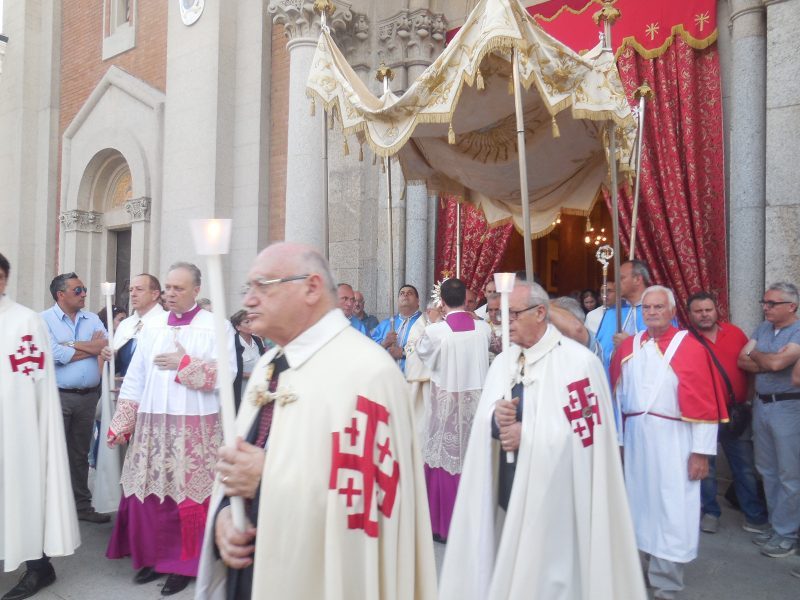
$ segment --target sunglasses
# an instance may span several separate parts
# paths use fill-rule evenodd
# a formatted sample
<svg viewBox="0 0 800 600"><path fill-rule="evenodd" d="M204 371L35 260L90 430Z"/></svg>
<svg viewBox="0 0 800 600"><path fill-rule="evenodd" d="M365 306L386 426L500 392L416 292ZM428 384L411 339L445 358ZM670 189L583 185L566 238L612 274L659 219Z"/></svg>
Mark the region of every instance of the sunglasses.
<svg viewBox="0 0 800 600"><path fill-rule="evenodd" d="M84 293L88 293L88 288L84 286L83 287L79 286L77 286L72 290L74 294L74 295L79 296Z"/></svg>

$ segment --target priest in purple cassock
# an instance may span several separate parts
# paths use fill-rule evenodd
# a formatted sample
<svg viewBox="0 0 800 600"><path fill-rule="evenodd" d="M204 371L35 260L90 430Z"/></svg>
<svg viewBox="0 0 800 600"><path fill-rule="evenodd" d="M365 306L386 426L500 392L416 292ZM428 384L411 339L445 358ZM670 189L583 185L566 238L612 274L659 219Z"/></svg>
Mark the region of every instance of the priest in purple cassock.
<svg viewBox="0 0 800 600"><path fill-rule="evenodd" d="M110 559L131 555L134 568L139 569L133 581L140 584L155 580L163 574L169 575L162 590L162 596L180 592L197 573L206 517L215 474L214 468L221 439L218 398L216 392L216 351L213 316L196 304L202 276L197 266L187 263L178 263L170 268L165 282L167 311L142 332L119 394L118 406L108 433L108 445L131 442L126 456L121 479L123 494L107 554ZM227 353L232 372L236 372L233 329L229 326L229 348Z"/></svg>
<svg viewBox="0 0 800 600"><path fill-rule="evenodd" d="M423 440L423 457L434 540L446 541L472 422L478 405L489 364L488 353L492 335L489 325L484 320L477 320L465 310L466 286L460 279L446 279L440 286L441 300L446 313L445 320L429 325L416 344L416 352L419 358L430 370L430 414Z"/></svg>

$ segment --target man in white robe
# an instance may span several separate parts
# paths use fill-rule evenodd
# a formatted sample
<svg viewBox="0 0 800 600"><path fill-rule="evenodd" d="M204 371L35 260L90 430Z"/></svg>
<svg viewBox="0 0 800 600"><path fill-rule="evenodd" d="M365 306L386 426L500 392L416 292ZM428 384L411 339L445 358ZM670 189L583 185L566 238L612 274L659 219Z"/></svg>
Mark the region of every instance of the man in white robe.
<svg viewBox="0 0 800 600"><path fill-rule="evenodd" d="M220 477L214 493L195 596L199 600L274 598L298 600L434 600L436 577L422 472L405 383L394 361L382 348L353 329L336 304L336 292L326 260L311 247L278 242L259 254L249 274L248 291L244 299L254 331L278 344L261 358L250 380L237 417L237 435L243 436L235 448L222 447L217 467ZM245 508L251 525L242 533L233 528L227 497L234 495L245 497Z"/></svg>
<svg viewBox="0 0 800 600"><path fill-rule="evenodd" d="M155 580L163 574L169 574L162 591L162 596L180 592L197 573L206 516L214 479L213 466L221 438L216 381L217 350L214 332L213 315L196 304L201 282L200 270L190 263L177 263L170 268L165 281L168 311L143 331L120 390L117 410L108 433L109 444L119 444L131 439L122 472L123 495L107 553L109 559L130 556L137 573L133 580L140 585ZM232 327L226 322L229 361L234 374L236 369Z"/></svg>
<svg viewBox="0 0 800 600"><path fill-rule="evenodd" d="M159 302L160 296L160 282L155 276L144 273L133 278L130 283L129 290L130 307L132 311L131 315L122 321L114 333L113 342L113 351L117 353L116 364L118 375L124 376L130 363L138 339L143 331L151 323L158 321L165 312Z"/></svg>
<svg viewBox="0 0 800 600"><path fill-rule="evenodd" d="M465 308L467 290L463 282L455 278L442 281L440 292L446 315L443 321L430 325L417 342L416 353L431 372L430 416L425 433L423 456L434 540L446 541L471 427L489 364L489 347L492 336L490 327L485 321L475 319Z"/></svg>
<svg viewBox="0 0 800 600"><path fill-rule="evenodd" d="M621 413L625 477L638 548L649 557L647 575L656 599L673 600L683 588L683 567L697 556L700 518L700 482L708 473L708 456L716 454L718 421L727 419L725 396L722 392L709 355L702 345L685 331L679 331L671 324L675 314L675 300L671 291L661 286L650 286L642 295L641 308L646 330L625 339L614 354L611 367L612 381Z"/></svg>
<svg viewBox="0 0 800 600"><path fill-rule="evenodd" d="M55 377L48 332L41 318L33 311L16 303L5 294L11 264L0 253L0 494L0 557L6 572L14 571L25 560L26 570L18 584L2 598L10 600L28 598L55 581L56 575L48 557L71 555L80 543L77 515L70 480L62 413Z"/></svg>
<svg viewBox="0 0 800 600"><path fill-rule="evenodd" d="M537 283L517 282L510 298L511 348L497 357L489 371L471 435L440 580L441 600L644 600L646 595L623 482L607 383L601 363L587 348L564 336L548 322L548 295ZM513 402L502 400L509 389L513 392Z"/></svg>

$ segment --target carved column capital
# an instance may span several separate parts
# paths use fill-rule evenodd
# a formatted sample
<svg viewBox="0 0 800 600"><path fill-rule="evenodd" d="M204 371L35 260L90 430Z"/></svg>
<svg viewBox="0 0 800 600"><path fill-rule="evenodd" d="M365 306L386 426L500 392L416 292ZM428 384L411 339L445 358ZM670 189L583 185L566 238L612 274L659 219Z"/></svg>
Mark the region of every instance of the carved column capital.
<svg viewBox="0 0 800 600"><path fill-rule="evenodd" d="M91 233L102 233L103 227L102 213L93 211L73 210L62 212L59 217L59 221L62 227L65 232L77 231Z"/></svg>
<svg viewBox="0 0 800 600"><path fill-rule="evenodd" d="M389 66L394 67L407 66L413 64L430 64L443 51L447 29L447 21L443 14L434 13L427 9L422 8L412 11L404 10L389 18L379 22L378 27L379 58Z"/></svg>
<svg viewBox="0 0 800 600"><path fill-rule="evenodd" d="M150 220L150 216L151 202L150 198L144 197L139 197L141 198L131 199L125 203L125 209L131 222L144 221L146 222Z"/></svg>
<svg viewBox="0 0 800 600"><path fill-rule="evenodd" d="M315 11L313 2L305 0L270 0L268 10L273 16L273 23L283 25L286 38L291 42L298 40L317 40L321 31L321 15ZM334 13L328 17L328 26L334 36L346 30L353 17L350 4L340 0L336 0Z"/></svg>

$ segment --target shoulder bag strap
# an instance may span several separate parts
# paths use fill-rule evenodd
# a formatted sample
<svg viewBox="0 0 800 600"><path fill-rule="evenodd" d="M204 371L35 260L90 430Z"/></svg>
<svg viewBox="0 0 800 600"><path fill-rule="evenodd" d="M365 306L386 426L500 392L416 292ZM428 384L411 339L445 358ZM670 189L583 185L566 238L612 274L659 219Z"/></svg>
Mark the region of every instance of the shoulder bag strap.
<svg viewBox="0 0 800 600"><path fill-rule="evenodd" d="M725 383L728 392L729 404L735 404L735 397L730 379L726 371L717 358L713 350L704 336L692 328L691 332L693 336L705 347L722 377Z"/></svg>

